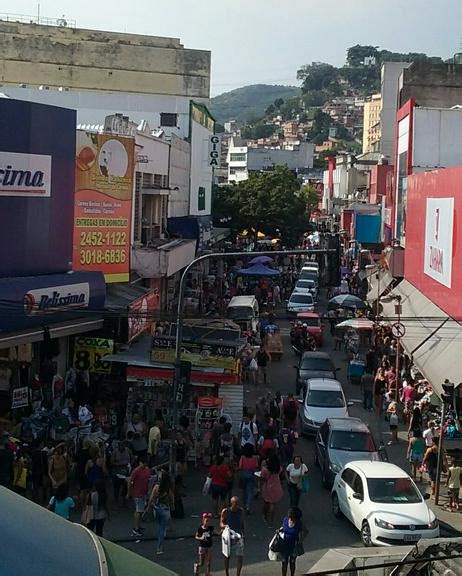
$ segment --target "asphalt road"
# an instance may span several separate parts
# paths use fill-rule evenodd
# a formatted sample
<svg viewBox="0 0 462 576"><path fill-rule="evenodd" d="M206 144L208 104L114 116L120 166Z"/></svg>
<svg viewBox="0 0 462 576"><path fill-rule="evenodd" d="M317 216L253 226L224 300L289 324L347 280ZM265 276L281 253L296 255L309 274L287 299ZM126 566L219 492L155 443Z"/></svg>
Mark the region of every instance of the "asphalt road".
<svg viewBox="0 0 462 576"><path fill-rule="evenodd" d="M310 492L302 497L301 506L309 533L305 543L305 555L297 559L297 574L303 574L330 548L349 546L361 546L358 532L347 521L335 519L331 511L330 492L322 487L319 469L314 466L314 444L312 439L300 438L296 451L302 456L309 469ZM281 574L280 563L269 562L267 558L268 543L275 531L264 524L260 510L260 502L256 502L253 513L248 519L246 535L246 550L243 574L253 576ZM181 575L192 574L192 565L194 561L196 548L195 541L189 537L176 539L172 535L173 539L166 542L164 555L155 557L155 542L148 541L124 543L125 546L160 563ZM278 321L281 328L284 346L284 353L280 362L272 362L269 371L269 389L273 391L280 390L283 395L295 391L295 382L296 372L293 366L297 363L297 357L291 348L289 334L290 324L282 312ZM339 371L338 378L344 385L347 399L357 401L351 411L352 415L362 416L362 408L359 403L360 394L356 386L348 384L346 376L346 360L343 353L333 351L333 344L326 326L323 350L330 352ZM213 575L224 576L223 565L219 540L214 547ZM245 391L245 403L253 409L256 398L267 391L260 385L257 390L247 387ZM288 499L286 495L284 500L279 504L276 521L281 521L288 507ZM205 505L200 496L193 501L189 500L188 507L199 508L195 512L198 516ZM203 481L203 472L197 480L200 486ZM155 530L150 524L148 531ZM190 486L197 491L199 486Z"/></svg>

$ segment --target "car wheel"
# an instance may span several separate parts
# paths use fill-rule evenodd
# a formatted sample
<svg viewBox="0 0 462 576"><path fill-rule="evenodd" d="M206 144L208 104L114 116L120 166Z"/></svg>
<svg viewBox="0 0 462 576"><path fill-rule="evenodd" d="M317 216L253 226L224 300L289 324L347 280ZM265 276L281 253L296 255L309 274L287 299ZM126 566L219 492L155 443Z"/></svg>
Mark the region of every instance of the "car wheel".
<svg viewBox="0 0 462 576"><path fill-rule="evenodd" d="M369 547L372 546L372 541L371 530L368 522L364 520L361 529L361 539L362 543L365 547Z"/></svg>
<svg viewBox="0 0 462 576"><path fill-rule="evenodd" d="M325 489L329 489L330 485L329 484L328 474L325 465L322 470L322 485Z"/></svg>
<svg viewBox="0 0 462 576"><path fill-rule="evenodd" d="M334 492L332 496L332 511L335 517L339 519L343 517L343 513L341 511L339 504L339 500L337 494Z"/></svg>

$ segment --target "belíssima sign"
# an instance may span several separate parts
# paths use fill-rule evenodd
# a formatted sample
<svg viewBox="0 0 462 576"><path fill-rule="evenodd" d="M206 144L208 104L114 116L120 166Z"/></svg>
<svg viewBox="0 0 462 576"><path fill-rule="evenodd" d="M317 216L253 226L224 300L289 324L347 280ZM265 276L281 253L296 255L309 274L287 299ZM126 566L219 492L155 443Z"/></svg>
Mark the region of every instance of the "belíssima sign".
<svg viewBox="0 0 462 576"><path fill-rule="evenodd" d="M51 197L51 156L47 155L19 153L0 151L0 196L7 196Z"/></svg>

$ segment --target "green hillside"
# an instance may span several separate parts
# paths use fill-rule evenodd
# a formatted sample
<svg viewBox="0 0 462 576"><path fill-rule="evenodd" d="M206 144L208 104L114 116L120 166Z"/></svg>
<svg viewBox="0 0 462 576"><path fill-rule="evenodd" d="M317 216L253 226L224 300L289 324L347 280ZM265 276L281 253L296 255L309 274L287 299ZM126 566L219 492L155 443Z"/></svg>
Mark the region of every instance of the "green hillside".
<svg viewBox="0 0 462 576"><path fill-rule="evenodd" d="M279 98L285 99L292 98L301 94L300 89L296 87L276 85L257 84L242 87L219 95L211 99L209 109L217 121L221 123L231 120L236 120L245 122L252 119L259 118L263 116L267 107Z"/></svg>

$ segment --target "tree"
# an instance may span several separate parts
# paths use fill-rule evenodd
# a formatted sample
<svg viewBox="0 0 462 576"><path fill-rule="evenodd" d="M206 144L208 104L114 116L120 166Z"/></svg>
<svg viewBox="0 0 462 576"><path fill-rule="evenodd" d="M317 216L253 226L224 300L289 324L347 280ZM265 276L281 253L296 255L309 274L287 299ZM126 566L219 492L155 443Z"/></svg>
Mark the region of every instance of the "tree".
<svg viewBox="0 0 462 576"><path fill-rule="evenodd" d="M317 107L322 106L329 100L330 96L328 92L323 90L311 90L306 92L305 92L302 98L304 103L308 107Z"/></svg>
<svg viewBox="0 0 462 576"><path fill-rule="evenodd" d="M332 94L337 94L339 90L338 79L338 69L330 64L319 62L312 62L314 63L302 66L297 72L297 79L302 80L302 90L304 93L315 90L316 91L328 90Z"/></svg>
<svg viewBox="0 0 462 576"><path fill-rule="evenodd" d="M319 208L319 198L318 193L315 188L309 185L304 185L301 190L301 193L304 199L305 203L308 220L310 219L312 212Z"/></svg>
<svg viewBox="0 0 462 576"><path fill-rule="evenodd" d="M242 138L247 139L254 139L267 138L273 135L275 131L276 127L271 124L267 124L262 121L258 121L254 126L248 125L241 129L241 134Z"/></svg>
<svg viewBox="0 0 462 576"><path fill-rule="evenodd" d="M270 104L266 110L265 111L265 115L268 116L273 116L276 111L276 106L275 108L274 104Z"/></svg>
<svg viewBox="0 0 462 576"><path fill-rule="evenodd" d="M213 207L214 221L218 222L224 218L232 218L228 223L236 233L244 229L258 231L271 235L280 234L285 245L290 246L296 245L308 225L307 212L307 200L305 194L300 191L300 183L294 173L284 166L277 166L273 171L251 174L248 180L241 182L237 185L220 188L213 198Z"/></svg>
<svg viewBox="0 0 462 576"><path fill-rule="evenodd" d="M276 108L277 109L282 108L280 107L284 104L284 100L283 98L279 98L274 101L274 105Z"/></svg>
<svg viewBox="0 0 462 576"><path fill-rule="evenodd" d="M358 66L363 65L365 58L371 56L376 58L376 64L378 64L379 56L378 47L374 46L360 45L358 44L354 46L347 49L347 62L349 66L357 67Z"/></svg>
<svg viewBox="0 0 462 576"><path fill-rule="evenodd" d="M329 134L329 129L333 122L331 117L327 114L318 109L314 112L313 119L313 125L310 134L311 139L317 144L321 143L328 138Z"/></svg>

